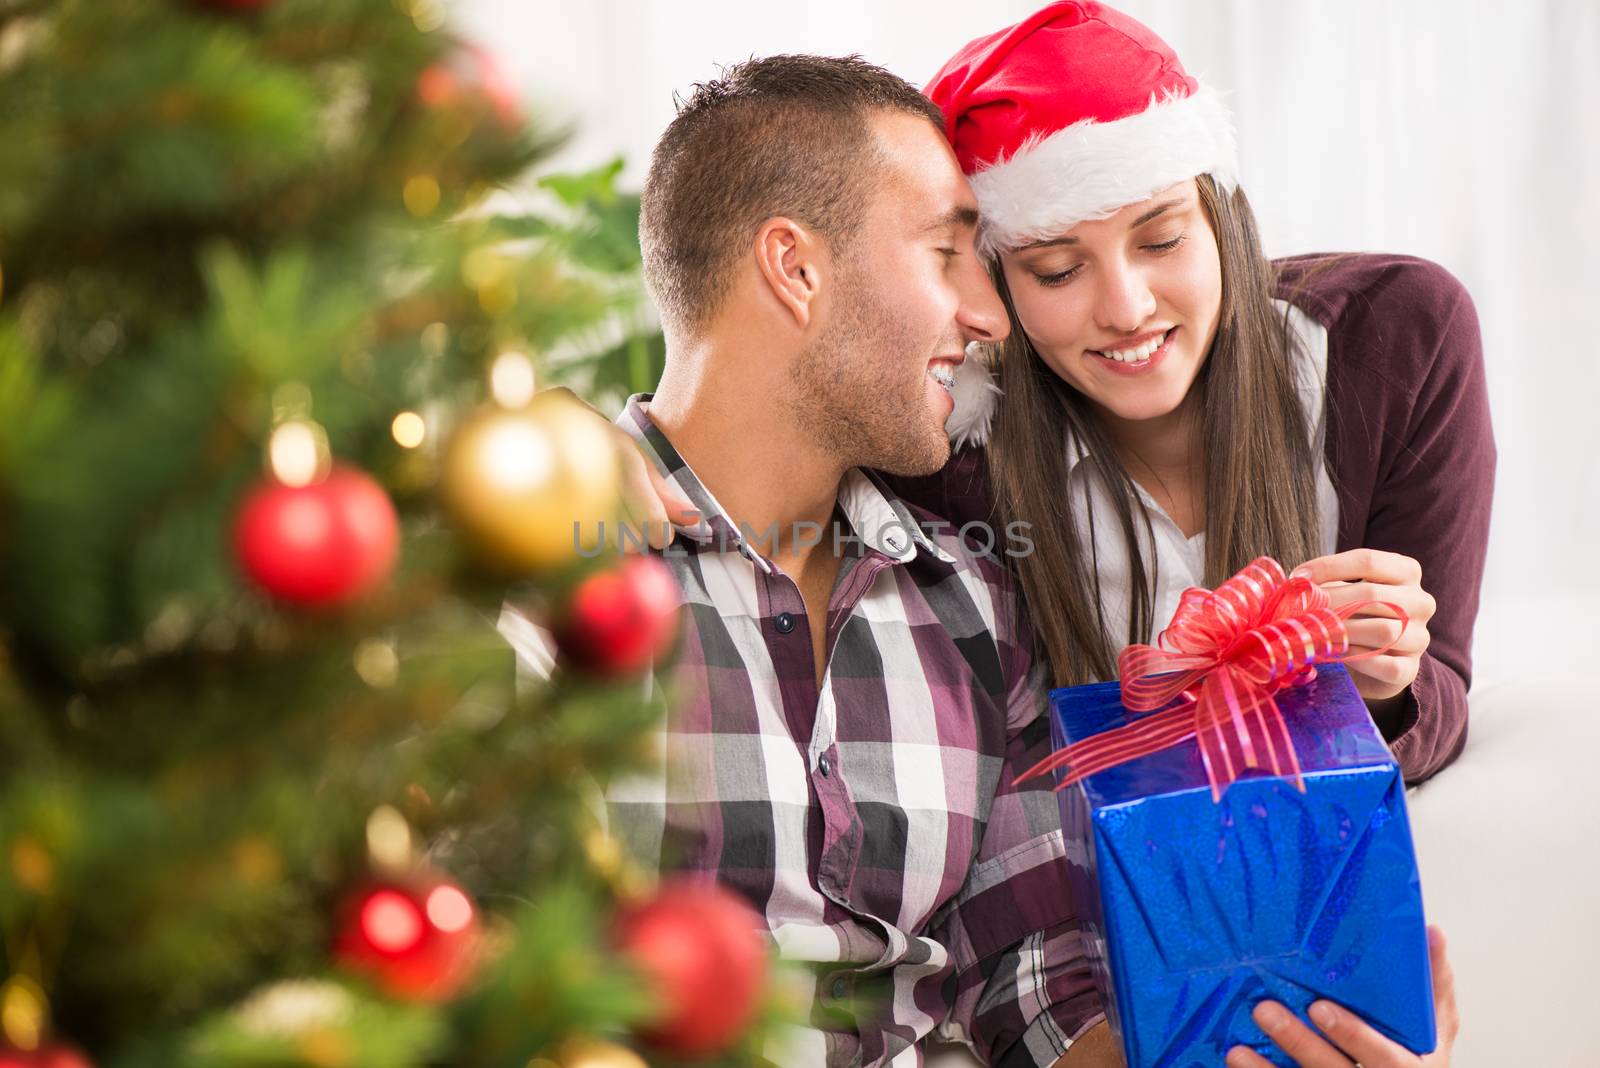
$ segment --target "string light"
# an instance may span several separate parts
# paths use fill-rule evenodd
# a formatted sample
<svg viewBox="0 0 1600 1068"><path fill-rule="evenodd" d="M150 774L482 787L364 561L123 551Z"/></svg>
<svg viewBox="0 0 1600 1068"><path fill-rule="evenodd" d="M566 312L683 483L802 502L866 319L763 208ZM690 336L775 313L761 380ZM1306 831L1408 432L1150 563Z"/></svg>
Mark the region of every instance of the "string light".
<svg viewBox="0 0 1600 1068"><path fill-rule="evenodd" d="M398 680L399 662L393 646L385 640L369 637L358 644L353 655L354 666L357 673L368 685L376 689L382 689L393 685Z"/></svg>
<svg viewBox="0 0 1600 1068"><path fill-rule="evenodd" d="M386 804L376 807L367 820L366 833L369 856L376 867L400 870L409 866L412 859L412 837L409 825L402 814L392 806Z"/></svg>
<svg viewBox="0 0 1600 1068"><path fill-rule="evenodd" d="M523 352L513 350L501 353L492 363L490 373L490 388L495 401L503 408L514 409L526 406L533 398L536 386L534 366L530 358Z"/></svg>
<svg viewBox="0 0 1600 1068"><path fill-rule="evenodd" d="M39 1047L47 1016L46 1001L42 990L36 982L26 976L18 974L11 977L0 988L0 1035L11 1047L24 1052L32 1052Z"/></svg>
<svg viewBox="0 0 1600 1068"><path fill-rule="evenodd" d="M332 464L325 432L317 424L298 420L283 424L273 431L268 446L268 463L273 476L286 486L299 487L309 485L326 475Z"/></svg>
<svg viewBox="0 0 1600 1068"><path fill-rule="evenodd" d="M464 930L472 923L474 912L472 903L460 889L448 884L435 887L428 895L426 901L426 912L429 919L440 930L452 933Z"/></svg>
<svg viewBox="0 0 1600 1068"><path fill-rule="evenodd" d="M408 179L403 186L402 198L408 212L415 217L424 218L430 215L438 208L441 198L441 191L438 181L430 175L417 175Z"/></svg>
<svg viewBox="0 0 1600 1068"><path fill-rule="evenodd" d="M426 422L417 412L407 410L397 414L391 424L391 433L393 438L402 448L413 449L421 445L426 438Z"/></svg>

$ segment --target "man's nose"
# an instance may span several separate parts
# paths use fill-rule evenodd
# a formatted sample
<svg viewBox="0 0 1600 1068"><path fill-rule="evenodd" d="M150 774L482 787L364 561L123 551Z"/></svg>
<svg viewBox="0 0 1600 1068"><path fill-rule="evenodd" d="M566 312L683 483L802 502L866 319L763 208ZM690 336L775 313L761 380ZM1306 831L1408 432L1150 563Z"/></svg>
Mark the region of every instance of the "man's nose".
<svg viewBox="0 0 1600 1068"><path fill-rule="evenodd" d="M988 273L977 256L967 257L970 266L964 271L960 306L956 316L966 341L997 343L1009 336L1010 324L1004 305Z"/></svg>

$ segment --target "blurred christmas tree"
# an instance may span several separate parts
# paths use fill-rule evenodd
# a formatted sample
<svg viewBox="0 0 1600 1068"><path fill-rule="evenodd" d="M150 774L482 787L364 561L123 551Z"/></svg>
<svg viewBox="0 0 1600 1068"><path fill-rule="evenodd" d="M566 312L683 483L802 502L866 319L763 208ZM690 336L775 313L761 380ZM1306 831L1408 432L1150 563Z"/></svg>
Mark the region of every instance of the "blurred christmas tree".
<svg viewBox="0 0 1600 1068"><path fill-rule="evenodd" d="M449 36L435 0L0 0L0 1065L558 1065L595 1068L700 1057L749 1063L765 958L733 904L705 890L651 887L605 831L598 798L607 781L638 763L661 714L632 674L669 643L675 621L654 560L580 557L572 524L615 517L622 506L616 438L570 396L533 392L537 353L567 353L561 371L600 396L649 385L660 351L640 308L633 201L613 190L616 168L541 183L551 209L535 216L497 211L495 193L550 150L489 54ZM544 602L569 660L552 685L518 692L510 654L492 626L509 580Z"/></svg>

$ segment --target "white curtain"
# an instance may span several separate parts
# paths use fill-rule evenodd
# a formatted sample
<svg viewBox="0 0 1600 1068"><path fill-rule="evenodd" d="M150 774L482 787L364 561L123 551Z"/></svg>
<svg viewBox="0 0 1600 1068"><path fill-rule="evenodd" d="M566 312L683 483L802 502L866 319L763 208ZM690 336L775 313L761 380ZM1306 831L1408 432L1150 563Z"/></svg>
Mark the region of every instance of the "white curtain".
<svg viewBox="0 0 1600 1068"><path fill-rule="evenodd" d="M1588 647L1599 628L1583 623L1585 607L1600 600L1600 406L1600 74L1600 5L1587 0L1511 3L1482 0L1279 0L1129 0L1119 5L1172 42L1191 72L1229 92L1239 128L1243 174L1271 254L1325 250L1389 250L1437 259L1461 278L1475 296L1483 328L1500 463L1490 561L1476 643L1478 682L1594 667ZM717 64L776 52L861 53L921 86L959 44L1024 16L1037 5L1013 0L811 0L807 2L616 0L527 3L523 0L459 0L456 10L466 28L519 72L536 110L574 123L575 136L556 166L581 167L624 154L627 182L638 184L652 144L673 114L672 96L715 74Z"/></svg>

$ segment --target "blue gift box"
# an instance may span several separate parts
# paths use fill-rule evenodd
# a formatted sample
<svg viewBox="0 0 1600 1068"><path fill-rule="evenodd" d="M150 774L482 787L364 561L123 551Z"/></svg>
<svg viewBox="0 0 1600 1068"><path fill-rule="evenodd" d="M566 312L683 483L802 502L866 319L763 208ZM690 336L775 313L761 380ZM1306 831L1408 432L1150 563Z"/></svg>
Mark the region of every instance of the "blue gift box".
<svg viewBox="0 0 1600 1068"><path fill-rule="evenodd" d="M1392 1039L1420 1054L1435 1047L1432 987L1418 872L1406 813L1402 777L1347 672L1340 665L1321 665L1314 681L1276 693L1302 767L1304 793L1288 780L1263 776L1241 778L1214 800L1195 740L1113 767L1059 792L1068 855L1084 920L1088 955L1130 1068L1218 1068L1230 1047L1242 1043L1285 1068L1294 1065L1255 1025L1249 1013L1261 999L1276 999L1301 1016L1321 997L1348 1007ZM1115 682L1059 689L1051 693L1056 748L1129 722Z"/></svg>

